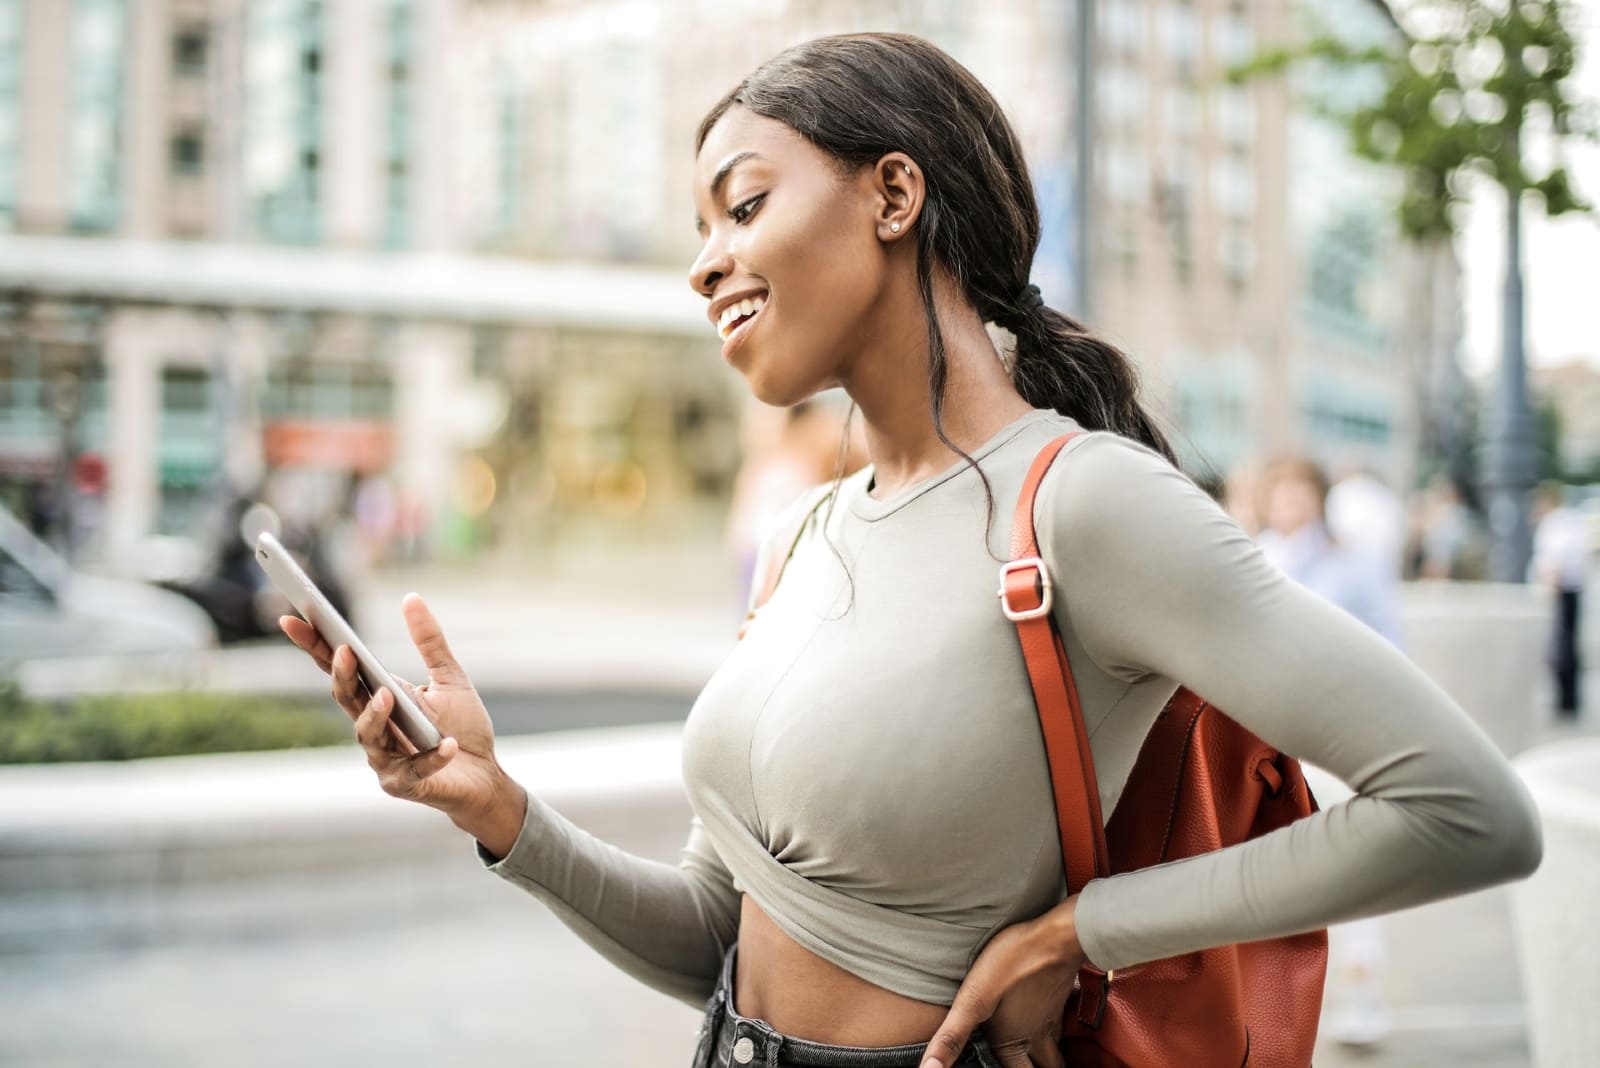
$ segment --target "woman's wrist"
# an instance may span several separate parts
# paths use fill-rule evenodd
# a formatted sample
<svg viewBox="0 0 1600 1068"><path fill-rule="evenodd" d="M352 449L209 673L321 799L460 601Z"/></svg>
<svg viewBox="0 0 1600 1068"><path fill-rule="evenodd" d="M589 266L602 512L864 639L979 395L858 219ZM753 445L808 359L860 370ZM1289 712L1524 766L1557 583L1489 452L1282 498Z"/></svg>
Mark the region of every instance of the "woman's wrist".
<svg viewBox="0 0 1600 1068"><path fill-rule="evenodd" d="M447 814L457 827L471 835L491 854L499 860L509 853L519 837L527 814L528 797L524 788L498 768L495 778L486 798L480 802L457 809L447 810Z"/></svg>
<svg viewBox="0 0 1600 1068"><path fill-rule="evenodd" d="M1038 918L1044 944L1049 947L1053 959L1076 970L1086 963L1086 955L1078 936L1075 913L1078 900L1078 895L1072 895Z"/></svg>

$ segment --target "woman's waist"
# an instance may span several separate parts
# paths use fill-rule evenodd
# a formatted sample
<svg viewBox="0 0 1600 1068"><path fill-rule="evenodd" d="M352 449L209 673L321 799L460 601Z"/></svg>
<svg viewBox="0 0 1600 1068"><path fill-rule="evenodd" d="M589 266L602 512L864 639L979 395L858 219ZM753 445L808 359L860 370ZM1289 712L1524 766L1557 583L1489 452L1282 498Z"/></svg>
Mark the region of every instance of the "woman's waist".
<svg viewBox="0 0 1600 1068"><path fill-rule="evenodd" d="M777 1031L813 1042L869 1047L894 1046L928 1041L946 1016L949 1006L916 999L877 985L825 959L789 936L748 893L742 899L734 990L734 1009L743 1016L764 1020Z"/></svg>

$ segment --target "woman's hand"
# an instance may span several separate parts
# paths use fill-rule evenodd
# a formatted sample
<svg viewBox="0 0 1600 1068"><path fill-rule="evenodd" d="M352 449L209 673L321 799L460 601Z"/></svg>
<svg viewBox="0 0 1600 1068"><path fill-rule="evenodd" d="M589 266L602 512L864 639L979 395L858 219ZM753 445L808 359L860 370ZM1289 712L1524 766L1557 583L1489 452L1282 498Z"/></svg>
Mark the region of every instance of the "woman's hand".
<svg viewBox="0 0 1600 1068"><path fill-rule="evenodd" d="M483 823L509 800L526 801L495 760L492 722L477 692L451 652L435 618L421 597L410 593L401 605L411 638L428 670L428 681L419 688L397 678L444 736L436 750L420 753L390 721L394 698L384 686L369 698L363 691L353 651L347 645L332 650L309 623L293 615L279 618L283 632L332 676L332 696L355 723L355 734L386 793L443 810L467 830L467 822ZM501 813L497 823L521 825L521 813Z"/></svg>
<svg viewBox="0 0 1600 1068"><path fill-rule="evenodd" d="M1041 917L1004 928L985 945L959 989L947 1017L929 1043L922 1068L947 1068L955 1062L980 1024L1002 1068L1066 1068L1057 1044L1062 1014L1077 973L1085 959L1072 922L1077 896L1070 897Z"/></svg>

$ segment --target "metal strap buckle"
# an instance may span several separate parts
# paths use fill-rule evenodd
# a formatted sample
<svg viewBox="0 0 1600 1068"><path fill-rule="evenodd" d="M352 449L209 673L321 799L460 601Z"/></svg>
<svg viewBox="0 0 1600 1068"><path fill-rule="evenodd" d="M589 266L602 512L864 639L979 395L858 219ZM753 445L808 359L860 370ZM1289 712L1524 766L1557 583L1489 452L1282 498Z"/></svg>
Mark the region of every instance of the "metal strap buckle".
<svg viewBox="0 0 1600 1068"><path fill-rule="evenodd" d="M1043 617L1050 613L1053 602L1053 587L1048 569L1041 557L1027 557L1007 562L1002 565L999 572L1000 582L999 598L1006 618L1012 621L1023 621ZM1041 600L1037 607L1019 610L1012 607L1007 597L1006 579L1008 575L1026 569L1034 569L1038 572Z"/></svg>

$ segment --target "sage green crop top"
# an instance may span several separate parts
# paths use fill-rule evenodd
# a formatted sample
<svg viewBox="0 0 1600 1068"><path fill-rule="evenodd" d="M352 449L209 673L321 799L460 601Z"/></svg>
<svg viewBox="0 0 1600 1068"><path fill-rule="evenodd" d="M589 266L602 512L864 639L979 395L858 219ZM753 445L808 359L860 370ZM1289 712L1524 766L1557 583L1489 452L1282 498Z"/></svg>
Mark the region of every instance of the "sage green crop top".
<svg viewBox="0 0 1600 1068"><path fill-rule="evenodd" d="M1033 410L974 451L996 498L986 549L984 486L964 461L883 501L869 496L871 468L842 482L837 500L808 519L778 588L698 697L684 727L681 768L694 818L678 865L637 858L590 836L535 798L511 853L482 862L551 907L578 935L628 973L699 1008L711 993L747 892L795 941L860 977L911 998L948 1005L977 954L996 931L1050 910L1065 892L1043 741L1014 627L999 611L997 560L1007 558L1012 511L1031 460L1047 441L1079 427L1054 411ZM1078 685L1106 816L1113 812L1146 732L1180 680L1270 743L1332 771L1356 792L1351 800L1242 846L1088 883L1077 904L1076 925L1089 960L1110 969L1217 945L1285 934L1422 903L1529 873L1541 857L1540 827L1528 794L1498 751L1447 695L1381 637L1280 574L1211 499L1155 452L1112 433L1095 432L1071 442L1041 485L1035 512L1041 545L1056 584L1055 614Z"/></svg>

